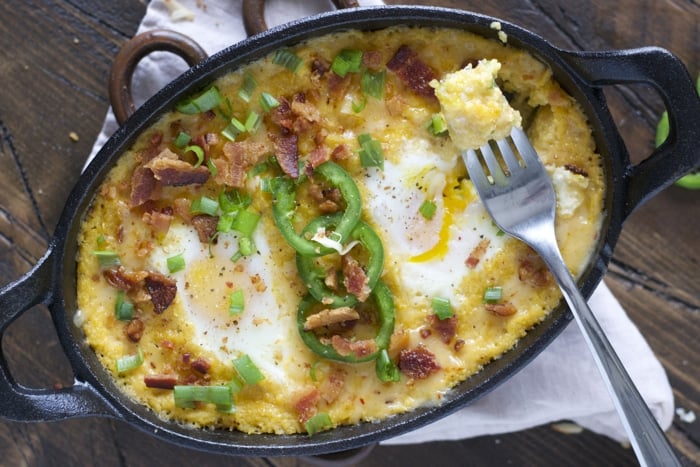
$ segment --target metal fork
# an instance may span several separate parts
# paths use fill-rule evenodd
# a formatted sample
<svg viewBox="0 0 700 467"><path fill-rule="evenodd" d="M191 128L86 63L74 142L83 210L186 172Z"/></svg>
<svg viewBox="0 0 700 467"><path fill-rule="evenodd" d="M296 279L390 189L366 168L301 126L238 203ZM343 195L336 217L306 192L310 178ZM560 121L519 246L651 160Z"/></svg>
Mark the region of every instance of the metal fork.
<svg viewBox="0 0 700 467"><path fill-rule="evenodd" d="M470 177L485 207L500 229L526 243L538 253L554 275L591 351L618 412L641 466L670 466L681 465L668 441L623 366L580 292L562 257L557 244L554 227L556 200L551 180L537 154L523 130L514 127L509 137L491 142L476 150L469 150L461 153ZM500 152L503 168L497 156ZM481 159L488 171L484 170Z"/></svg>

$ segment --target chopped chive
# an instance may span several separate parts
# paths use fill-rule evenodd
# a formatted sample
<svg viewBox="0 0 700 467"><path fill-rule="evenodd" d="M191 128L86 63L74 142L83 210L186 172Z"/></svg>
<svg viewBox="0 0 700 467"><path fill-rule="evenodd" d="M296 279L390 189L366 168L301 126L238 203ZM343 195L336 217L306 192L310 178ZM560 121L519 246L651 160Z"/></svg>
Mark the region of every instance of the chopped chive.
<svg viewBox="0 0 700 467"><path fill-rule="evenodd" d="M239 90L238 95L241 99L248 103L251 99L252 95L258 84L255 79L250 73L246 73L243 78L242 88Z"/></svg>
<svg viewBox="0 0 700 467"><path fill-rule="evenodd" d="M272 60L273 63L284 67L294 73L298 71L304 61L296 55L289 49L284 48L282 49L278 49L275 53Z"/></svg>
<svg viewBox="0 0 700 467"><path fill-rule="evenodd" d="M355 49L343 49L334 59L331 66L331 70L341 77L345 77L346 74L352 72L359 72L361 68L362 56L362 51Z"/></svg>
<svg viewBox="0 0 700 467"><path fill-rule="evenodd" d="M223 99L217 87L216 86L212 86L202 93L200 95L177 104L176 108L179 112L187 114L192 114L209 111L217 107L221 104Z"/></svg>
<svg viewBox="0 0 700 467"><path fill-rule="evenodd" d="M254 385L265 379L265 377L254 363L248 354L244 354L244 355L234 360L233 361L233 365L241 379L248 385Z"/></svg>
<svg viewBox="0 0 700 467"><path fill-rule="evenodd" d="M97 250L92 253L97 257L100 268L108 268L120 265L120 259L118 255L115 251L107 250Z"/></svg>
<svg viewBox="0 0 700 467"><path fill-rule="evenodd" d="M182 253L181 253L171 257L168 257L166 261L168 269L170 273L174 273L179 271L185 268L185 261Z"/></svg>
<svg viewBox="0 0 700 467"><path fill-rule="evenodd" d="M370 134L366 133L358 136L358 141L361 147L359 153L361 165L366 168L369 167L378 167L382 169L384 168L384 155L380 142L372 138Z"/></svg>
<svg viewBox="0 0 700 467"><path fill-rule="evenodd" d="M333 424L328 414L324 412L320 412L315 415L307 420L304 425L309 437L319 432L327 429L332 428Z"/></svg>
<svg viewBox="0 0 700 467"><path fill-rule="evenodd" d="M280 102L274 97L270 94L266 92L262 92L259 99L260 104L264 111L267 112L279 106Z"/></svg>
<svg viewBox="0 0 700 467"><path fill-rule="evenodd" d="M178 148L182 149L186 147L192 139L190 135L185 132L181 131L180 131L175 139L173 144Z"/></svg>
<svg viewBox="0 0 700 467"><path fill-rule="evenodd" d="M245 300L242 288L232 292L230 296L229 309L229 313L232 315L237 315L243 312L245 305Z"/></svg>
<svg viewBox="0 0 700 467"><path fill-rule="evenodd" d="M452 317L454 313L449 299L441 297L433 297L431 305L433 310L438 318L442 320Z"/></svg>
<svg viewBox="0 0 700 467"><path fill-rule="evenodd" d="M483 296L483 300L485 303L494 304L499 302L502 298L502 287L498 286L493 286L495 287L490 287L486 288Z"/></svg>
<svg viewBox="0 0 700 467"><path fill-rule="evenodd" d="M116 364L116 370L119 375L137 368L143 364L143 355L141 349L138 349L137 354L133 355L128 355L117 359Z"/></svg>
<svg viewBox="0 0 700 467"><path fill-rule="evenodd" d="M376 362L376 373L379 379L384 382L398 382L400 379L400 371L398 367L390 358L387 350L383 348L380 352Z"/></svg>
<svg viewBox="0 0 700 467"><path fill-rule="evenodd" d="M183 408L194 408L196 402L208 403L216 405L217 411L224 412L231 412L233 409L233 403L232 399L233 395L232 388L228 385L210 386L188 385L176 385L173 389L173 396L176 407Z"/></svg>
<svg viewBox="0 0 700 467"><path fill-rule="evenodd" d="M192 201L190 208L190 213L203 214L207 214L213 216L217 214L219 206L217 201L205 196L201 197Z"/></svg>
<svg viewBox="0 0 700 467"><path fill-rule="evenodd" d="M365 70L362 75L361 80L361 86L362 92L366 95L373 97L377 99L381 99L383 95L386 72L384 70L377 72L372 72L368 70Z"/></svg>
<svg viewBox="0 0 700 467"><path fill-rule="evenodd" d="M419 212L425 219L430 220L434 217L437 209L437 205L434 201L426 199L419 208Z"/></svg>
<svg viewBox="0 0 700 467"><path fill-rule="evenodd" d="M197 162L194 165L195 168L199 167L202 163L204 160L204 152L202 148L200 146L196 145L191 145L184 148L184 155L188 152L193 152L197 158Z"/></svg>
<svg viewBox="0 0 700 467"><path fill-rule="evenodd" d="M117 292L117 296L115 306L115 316L117 320L124 321L128 321L133 318L134 306L133 304L125 299L125 293L122 289Z"/></svg>
<svg viewBox="0 0 700 467"><path fill-rule="evenodd" d="M443 115L439 113L433 114L427 126L428 130L432 135L437 136L441 136L447 134L448 129L446 121Z"/></svg>

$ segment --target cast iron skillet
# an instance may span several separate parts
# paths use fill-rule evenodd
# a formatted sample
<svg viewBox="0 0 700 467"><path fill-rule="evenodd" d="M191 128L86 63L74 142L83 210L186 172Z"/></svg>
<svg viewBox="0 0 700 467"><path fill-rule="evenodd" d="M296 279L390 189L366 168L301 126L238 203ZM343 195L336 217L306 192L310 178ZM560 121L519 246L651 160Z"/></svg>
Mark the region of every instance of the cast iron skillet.
<svg viewBox="0 0 700 467"><path fill-rule="evenodd" d="M218 430L195 430L161 420L149 410L124 396L86 343L83 334L72 321L76 308L76 239L82 219L96 191L119 156L132 145L138 135L178 101L204 87L228 71L263 56L280 47L312 37L344 29L375 29L400 24L460 28L497 40L496 33L489 25L496 19L459 10L412 6L390 6L335 11L292 23L249 38L192 67L139 108L109 140L86 169L70 195L46 254L26 276L0 290L0 336L14 319L34 304L48 304L61 343L74 371L75 385L60 390L27 388L17 384L10 373L4 355L0 355L0 417L24 421L55 421L74 417L101 416L117 418L158 437L180 445L220 453L251 456L306 455L343 451L369 445L434 422L475 400L518 371L539 353L572 320L569 311L562 305L526 335L516 347L450 392L440 407L425 407L378 422L339 427L316 435L254 435ZM598 151L603 155L608 191L605 207L606 216L596 254L580 284L583 294L589 296L603 276L625 219L650 197L700 165L700 126L697 122L700 106L691 77L679 60L666 50L651 48L605 52L569 52L556 49L540 37L511 23L500 21L511 46L525 49L549 65L562 86L580 102L595 132ZM619 83L649 83L662 95L670 115L670 133L667 142L638 164L633 166L606 105L601 86Z"/></svg>

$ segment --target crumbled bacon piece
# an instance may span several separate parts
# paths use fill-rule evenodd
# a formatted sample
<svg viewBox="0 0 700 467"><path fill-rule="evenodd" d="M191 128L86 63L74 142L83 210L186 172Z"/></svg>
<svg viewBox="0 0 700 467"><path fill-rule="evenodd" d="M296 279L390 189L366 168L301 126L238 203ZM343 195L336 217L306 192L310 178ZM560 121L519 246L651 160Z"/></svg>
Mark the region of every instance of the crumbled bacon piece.
<svg viewBox="0 0 700 467"><path fill-rule="evenodd" d="M322 78L325 74L330 68L330 64L324 59L319 57L317 57L312 60L310 69L311 67L312 76L318 78Z"/></svg>
<svg viewBox="0 0 700 467"><path fill-rule="evenodd" d="M317 408L316 406L320 397L319 389L313 388L304 394L294 403L294 407L299 416L299 422L303 424L317 413Z"/></svg>
<svg viewBox="0 0 700 467"><path fill-rule="evenodd" d="M191 222L198 234L199 241L203 243L208 243L216 233L219 219L218 217L205 214L200 214L192 217Z"/></svg>
<svg viewBox="0 0 700 467"><path fill-rule="evenodd" d="M577 175L580 175L584 177L588 177L588 172L584 169L574 164L570 164L566 163L568 164L564 164L564 168L569 171Z"/></svg>
<svg viewBox="0 0 700 467"><path fill-rule="evenodd" d="M341 208L342 194L338 188L325 188L321 185L316 183L311 183L309 186L309 194L312 199L317 202L319 210L325 213L331 213L338 212Z"/></svg>
<svg viewBox="0 0 700 467"><path fill-rule="evenodd" d="M553 279L551 273L544 262L533 250L528 248L527 252L519 258L519 265L518 274L520 281L536 287L543 287L551 283Z"/></svg>
<svg viewBox="0 0 700 467"><path fill-rule="evenodd" d="M351 84L351 76L352 75L348 74L344 77L340 77L335 73L330 73L328 76L328 93L331 98L335 101L337 101L344 97L348 90Z"/></svg>
<svg viewBox="0 0 700 467"><path fill-rule="evenodd" d="M373 50L363 51L362 58L362 63L365 67L370 69L375 70L379 69L382 65L382 53L379 51Z"/></svg>
<svg viewBox="0 0 700 467"><path fill-rule="evenodd" d="M337 368L331 371L327 379L323 382L319 388L320 395L327 404L332 404L339 396L345 384L346 371Z"/></svg>
<svg viewBox="0 0 700 467"><path fill-rule="evenodd" d="M486 310L500 316L510 316L516 313L517 311L516 307L510 302L502 302L504 303L488 304L484 305Z"/></svg>
<svg viewBox="0 0 700 467"><path fill-rule="evenodd" d="M211 365L209 361L202 357L199 357L191 363L190 366L193 370L199 373L204 374L208 373L208 372L211 367Z"/></svg>
<svg viewBox="0 0 700 467"><path fill-rule="evenodd" d="M457 328L457 317L455 316L443 319L439 319L436 315L432 314L428 317L431 328L436 331L442 341L447 344L455 337Z"/></svg>
<svg viewBox="0 0 700 467"><path fill-rule="evenodd" d="M151 388L160 389L173 389L177 383L177 378L172 375L149 375L144 377L144 383L147 387Z"/></svg>
<svg viewBox="0 0 700 467"><path fill-rule="evenodd" d="M269 148L266 144L247 141L239 142L226 142L223 147L224 158L212 160L217 169L217 173L215 180L217 183L233 187L239 188L243 187L246 179L246 172L261 160L261 158L270 152Z"/></svg>
<svg viewBox="0 0 700 467"><path fill-rule="evenodd" d="M279 100L279 105L270 112L270 117L273 123L277 125L285 132L289 132L293 129L294 117L292 111L290 102L286 98L282 97Z"/></svg>
<svg viewBox="0 0 700 467"><path fill-rule="evenodd" d="M135 207L140 206L150 200L157 199L159 196L158 183L151 169L139 165L134 171L131 178L131 183L130 206Z"/></svg>
<svg viewBox="0 0 700 467"><path fill-rule="evenodd" d="M331 156L328 151L324 146L318 146L308 154L308 160L309 163L313 169L330 160Z"/></svg>
<svg viewBox="0 0 700 467"><path fill-rule="evenodd" d="M369 285L369 279L363 268L361 267L360 263L349 254L345 254L342 259L342 270L344 275L343 284L348 292L356 297L361 302L366 301L371 292Z"/></svg>
<svg viewBox="0 0 700 467"><path fill-rule="evenodd" d="M490 239L482 239L474 248L470 253L465 263L469 268L474 269L478 264L483 257L487 250L490 243Z"/></svg>
<svg viewBox="0 0 700 467"><path fill-rule="evenodd" d="M128 338L133 342L139 342L143 335L145 329L145 325L142 320L138 318L134 318L129 321L126 326L125 331Z"/></svg>
<svg viewBox="0 0 700 467"><path fill-rule="evenodd" d="M330 157L334 161L340 161L348 159L352 155L352 151L348 145L343 143L337 146L332 152Z"/></svg>
<svg viewBox="0 0 700 467"><path fill-rule="evenodd" d="M406 45L402 45L387 64L387 68L394 72L403 82L417 94L432 99L436 99L434 89L428 84L437 77L433 69L423 61L420 58L416 52Z"/></svg>
<svg viewBox="0 0 700 467"><path fill-rule="evenodd" d="M138 272L129 272L122 266L114 268L110 268L103 271L103 275L108 283L112 286L120 290L129 291L134 289L144 280L148 273L142 271Z"/></svg>
<svg viewBox="0 0 700 467"><path fill-rule="evenodd" d="M219 135L216 133L204 133L206 134L201 134L192 139L192 143L196 145L201 147L204 153L205 159L210 159L210 154L211 146L217 145L220 141Z"/></svg>
<svg viewBox="0 0 700 467"><path fill-rule="evenodd" d="M353 355L357 358L361 358L371 354L377 351L376 341L367 339L363 340L351 341L338 335L333 335L331 339L331 345L340 355L344 356Z"/></svg>
<svg viewBox="0 0 700 467"><path fill-rule="evenodd" d="M159 273L151 271L145 279L145 286L150 296L153 307L155 313L160 314L164 312L170 305L175 298L177 290L177 285L174 281Z"/></svg>
<svg viewBox="0 0 700 467"><path fill-rule="evenodd" d="M294 134L290 134L286 135L282 135L276 138L275 144L277 159L282 169L286 174L295 179L299 177L298 156L298 137Z"/></svg>
<svg viewBox="0 0 700 467"><path fill-rule="evenodd" d="M291 109L294 116L293 130L297 133L301 133L311 128L314 123L318 123L321 119L321 114L317 107L310 103L306 102L306 97L302 94L294 97L296 97L291 104Z"/></svg>
<svg viewBox="0 0 700 467"><path fill-rule="evenodd" d="M142 216L142 221L146 224L153 228L153 231L159 234L163 235L167 233L170 227L173 217L173 212L172 208L164 208L163 210L159 211L154 210L145 212Z"/></svg>
<svg viewBox="0 0 700 467"><path fill-rule="evenodd" d="M354 309L349 307L338 307L340 308L326 309L308 316L304 323L304 330L308 331L321 327L353 320L358 320L360 317L359 313Z"/></svg>
<svg viewBox="0 0 700 467"><path fill-rule="evenodd" d="M423 346L412 349L408 349L402 350L399 354L398 366L401 372L414 379L424 379L441 369L440 365L436 361L435 355Z"/></svg>
<svg viewBox="0 0 700 467"><path fill-rule="evenodd" d="M172 152L166 149L159 155L147 163L144 167L150 169L153 173L156 180L163 186L175 186L200 185L206 182L210 175L210 170L205 166L201 165L197 167L185 161L171 157Z"/></svg>

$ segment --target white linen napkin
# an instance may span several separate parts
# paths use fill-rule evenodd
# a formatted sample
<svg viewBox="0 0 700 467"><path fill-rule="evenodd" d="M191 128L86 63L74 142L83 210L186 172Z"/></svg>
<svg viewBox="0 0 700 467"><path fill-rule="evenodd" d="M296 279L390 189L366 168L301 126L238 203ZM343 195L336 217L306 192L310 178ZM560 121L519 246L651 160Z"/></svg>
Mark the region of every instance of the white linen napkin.
<svg viewBox="0 0 700 467"><path fill-rule="evenodd" d="M389 440L385 444L414 443L460 439L482 435L505 433L563 420L571 420L585 428L623 442L627 437L595 364L577 326L572 324L534 360L509 380L465 408L428 426ZM668 429L673 417L673 396L665 371L640 333L605 284L601 282L589 303L626 368L663 429ZM172 29L194 38L210 55L246 37L241 15L241 0L179 0L152 0L137 32L160 28ZM140 62L133 79L134 97L137 106L188 67L182 59L165 52L150 55ZM307 0L303 2L284 0L267 0L266 21L270 27L295 19L333 9L331 0ZM110 109L90 156L91 159L118 127ZM173 5L180 4L189 14L189 18L182 19L173 14ZM359 2L363 7L384 4L379 0L364 0Z"/></svg>

